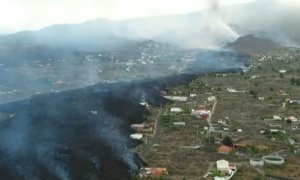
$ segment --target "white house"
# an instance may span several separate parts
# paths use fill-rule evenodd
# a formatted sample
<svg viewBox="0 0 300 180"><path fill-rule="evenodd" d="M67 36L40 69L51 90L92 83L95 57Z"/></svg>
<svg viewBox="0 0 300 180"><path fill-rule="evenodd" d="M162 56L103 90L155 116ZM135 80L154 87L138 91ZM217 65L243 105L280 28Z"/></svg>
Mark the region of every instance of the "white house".
<svg viewBox="0 0 300 180"><path fill-rule="evenodd" d="M130 137L132 139L141 140L143 138L143 134L131 134Z"/></svg>
<svg viewBox="0 0 300 180"><path fill-rule="evenodd" d="M196 97L198 95L196 94L190 94L190 97Z"/></svg>
<svg viewBox="0 0 300 180"><path fill-rule="evenodd" d="M217 163L217 168L218 170L227 172L229 169L230 171L229 162L223 159L221 160L219 160L215 163Z"/></svg>
<svg viewBox="0 0 300 180"><path fill-rule="evenodd" d="M231 88L227 88L227 91L233 93L239 92L235 89Z"/></svg>
<svg viewBox="0 0 300 180"><path fill-rule="evenodd" d="M163 96L164 98L174 101L179 101L183 102L187 101L187 97L185 96Z"/></svg>
<svg viewBox="0 0 300 180"><path fill-rule="evenodd" d="M172 112L179 113L183 111L181 108L176 107L172 107L170 110L170 112Z"/></svg>
<svg viewBox="0 0 300 180"><path fill-rule="evenodd" d="M273 116L273 120L281 120L283 118L279 117L281 116L275 115Z"/></svg>
<svg viewBox="0 0 300 180"><path fill-rule="evenodd" d="M287 72L287 70L279 70L279 73L283 74Z"/></svg>
<svg viewBox="0 0 300 180"><path fill-rule="evenodd" d="M209 102L216 101L216 97L215 96L211 96L207 98Z"/></svg>

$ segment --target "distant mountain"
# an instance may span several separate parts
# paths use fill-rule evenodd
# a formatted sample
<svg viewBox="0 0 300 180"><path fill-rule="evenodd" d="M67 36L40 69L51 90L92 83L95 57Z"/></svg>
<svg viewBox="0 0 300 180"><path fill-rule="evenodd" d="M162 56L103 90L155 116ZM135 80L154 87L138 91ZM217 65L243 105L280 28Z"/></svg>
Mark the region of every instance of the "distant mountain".
<svg viewBox="0 0 300 180"><path fill-rule="evenodd" d="M283 46L300 46L300 28L299 24L300 20L300 15L299 11L300 7L300 4L292 1L287 2L275 0L255 0L251 2L243 4L239 4L231 6L227 6L221 9L219 13L223 18L226 23L230 24L230 27L236 31L240 36L244 36L249 34L253 34L260 37L267 38Z"/></svg>
<svg viewBox="0 0 300 180"><path fill-rule="evenodd" d="M254 54L258 53L265 52L279 48L280 46L272 41L268 39L259 38L254 36L255 35L248 35L240 37L235 41L229 44L225 47L231 49L248 54Z"/></svg>
<svg viewBox="0 0 300 180"><path fill-rule="evenodd" d="M151 40L176 45L185 48L195 48L214 49L219 48L235 40L240 36L251 34L261 37L270 39L275 42L285 46L295 46L300 43L300 30L298 25L300 21L300 14L297 7L284 6L278 5L276 0L257 0L250 3L235 5L222 6L222 8L211 10L207 10L186 14L134 19L118 21L112 21L104 19L97 19L78 24L69 24L55 25L44 28L38 31L26 31L9 35L0 36L0 55L11 51L16 53L21 52L25 52L29 49L43 48L44 49L57 49L74 51L87 51L110 50L122 48L128 44L137 41ZM264 12L264 19L260 12Z"/></svg>
<svg viewBox="0 0 300 180"><path fill-rule="evenodd" d="M44 28L38 31L26 31L4 36L0 36L0 49L4 47L7 48L17 49L23 46L45 46L55 48L60 48L65 49L91 51L102 49L111 49L118 48L131 41L136 41L153 40L176 45L186 48L214 48L224 44L224 42L229 42L237 38L236 34L229 30L225 26L219 19L206 17L202 12L198 12L189 14L135 19L119 21L114 21L99 19L78 24L69 24L55 25Z"/></svg>

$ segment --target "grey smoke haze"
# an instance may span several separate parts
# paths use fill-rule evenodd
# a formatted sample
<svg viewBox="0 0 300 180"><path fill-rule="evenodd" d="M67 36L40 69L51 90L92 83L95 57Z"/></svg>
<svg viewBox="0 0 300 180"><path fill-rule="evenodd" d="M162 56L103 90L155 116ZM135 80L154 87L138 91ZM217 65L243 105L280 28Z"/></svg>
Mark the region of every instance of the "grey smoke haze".
<svg viewBox="0 0 300 180"><path fill-rule="evenodd" d="M69 47L77 49L96 49L117 46L127 40L147 40L151 39L163 42L175 44L184 48L192 48L219 49L229 42L236 40L240 35L252 34L263 37L271 38L273 41L282 43L284 45L296 45L300 42L299 38L300 30L299 24L300 16L299 10L300 4L295 1L271 0L256 0L248 3L222 6L219 4L223 1L215 0L211 0L207 9L193 13L181 15L174 15L158 17L133 19L131 20L113 21L101 19L87 22L82 24L64 25L58 25L43 29L37 32L26 32L8 37L1 38L1 42L11 41L25 44L29 42L44 45L48 45L56 47Z"/></svg>

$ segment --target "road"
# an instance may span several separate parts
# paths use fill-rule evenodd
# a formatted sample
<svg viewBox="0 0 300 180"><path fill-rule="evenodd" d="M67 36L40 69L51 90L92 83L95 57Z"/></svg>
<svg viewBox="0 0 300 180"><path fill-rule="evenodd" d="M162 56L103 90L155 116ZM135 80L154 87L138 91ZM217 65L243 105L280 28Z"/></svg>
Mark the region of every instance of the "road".
<svg viewBox="0 0 300 180"><path fill-rule="evenodd" d="M216 100L213 105L211 112L211 113L207 119L207 123L209 124L209 129L207 133L207 135L209 135L212 129L211 118L213 114L218 101Z"/></svg>
<svg viewBox="0 0 300 180"><path fill-rule="evenodd" d="M145 158L149 153L151 148L154 144L159 136L160 136L161 130L161 121L164 111L162 107L160 107L160 112L155 122L154 130L153 131L153 135L151 139L146 142L148 143L144 144L144 148L141 154L141 157Z"/></svg>

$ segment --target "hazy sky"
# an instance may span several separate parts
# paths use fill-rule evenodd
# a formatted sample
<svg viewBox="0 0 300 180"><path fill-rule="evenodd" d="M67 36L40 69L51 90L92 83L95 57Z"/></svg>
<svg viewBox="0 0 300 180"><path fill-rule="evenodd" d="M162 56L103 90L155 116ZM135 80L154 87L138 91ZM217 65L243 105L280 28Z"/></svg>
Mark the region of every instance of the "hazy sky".
<svg viewBox="0 0 300 180"><path fill-rule="evenodd" d="M60 23L74 23L99 18L105 18L114 20L134 18L140 17L155 16L171 14L185 13L207 8L209 3L216 0L1 0L0 9L0 33L7 33L16 31L37 29L42 27ZM247 2L252 0L219 0L221 5Z"/></svg>

